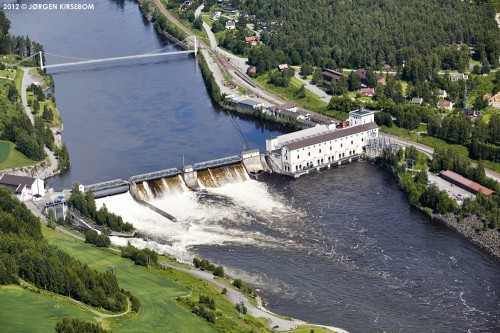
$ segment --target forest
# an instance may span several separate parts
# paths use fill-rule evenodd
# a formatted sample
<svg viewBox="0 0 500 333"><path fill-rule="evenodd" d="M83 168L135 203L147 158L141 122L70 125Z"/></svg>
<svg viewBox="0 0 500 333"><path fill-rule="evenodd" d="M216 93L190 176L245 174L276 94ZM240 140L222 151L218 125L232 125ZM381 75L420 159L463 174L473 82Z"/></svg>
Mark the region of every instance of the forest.
<svg viewBox="0 0 500 333"><path fill-rule="evenodd" d="M55 246L49 245L42 235L40 221L21 203L5 188L0 188L0 285L20 283L20 279L30 283L40 289L46 290L75 299L98 308L102 308L116 312L126 310L128 293L119 288L117 280L112 271L101 273L83 264Z"/></svg>
<svg viewBox="0 0 500 333"><path fill-rule="evenodd" d="M92 192L88 191L84 193L80 192L77 186L75 186L68 202L70 206L78 210L84 216L94 221L99 225L105 228L112 230L126 232L131 231L134 229L132 224L123 221L122 217L108 211L105 205L98 210L97 211L95 200Z"/></svg>
<svg viewBox="0 0 500 333"><path fill-rule="evenodd" d="M253 52L270 54L275 63L288 63L294 65L309 63L317 67L338 68L358 68L365 67L380 68L385 65L392 67L400 66L405 62L418 56L434 54L442 61L442 69L457 69L462 65L460 53L442 46L465 45L474 47L475 55L479 60L496 67L500 53L500 34L494 19L494 12L489 3L481 1L431 0L360 0L356 1L326 0L256 0L254 1L234 1L243 12L256 16L256 22L263 22L271 36L268 46L260 48L253 48ZM460 50L466 51L467 47Z"/></svg>

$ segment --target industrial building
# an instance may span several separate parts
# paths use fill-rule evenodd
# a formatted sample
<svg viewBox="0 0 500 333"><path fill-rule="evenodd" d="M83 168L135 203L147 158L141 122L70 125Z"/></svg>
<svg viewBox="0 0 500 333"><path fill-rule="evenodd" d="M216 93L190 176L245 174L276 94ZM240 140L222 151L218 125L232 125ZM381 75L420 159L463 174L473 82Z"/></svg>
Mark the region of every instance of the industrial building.
<svg viewBox="0 0 500 333"><path fill-rule="evenodd" d="M349 120L350 126L344 129L335 129L334 126L322 125L289 134L266 140L266 151L274 171L295 177L308 173L313 170L335 166L359 157L363 152L364 147L370 140L378 137L378 127L374 121L374 112L361 110L350 111Z"/></svg>
<svg viewBox="0 0 500 333"><path fill-rule="evenodd" d="M45 195L44 181L42 179L6 174L2 174L0 177L0 185L10 189L13 194L21 201L34 200L38 200Z"/></svg>
<svg viewBox="0 0 500 333"><path fill-rule="evenodd" d="M440 176L444 179L470 192L474 194L481 192L483 195L488 196L496 193L496 192L464 177L459 174L452 171L447 170L440 172Z"/></svg>

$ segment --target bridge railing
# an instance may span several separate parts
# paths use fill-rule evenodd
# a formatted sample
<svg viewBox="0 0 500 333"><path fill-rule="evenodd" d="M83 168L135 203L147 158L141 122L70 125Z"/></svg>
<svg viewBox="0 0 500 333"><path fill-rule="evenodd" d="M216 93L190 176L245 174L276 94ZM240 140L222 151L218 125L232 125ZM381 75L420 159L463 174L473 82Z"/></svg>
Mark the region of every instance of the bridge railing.
<svg viewBox="0 0 500 333"><path fill-rule="evenodd" d="M129 184L130 183L125 180L119 179L114 179L116 180L112 180L104 182L88 185L84 185L85 192L86 191L96 191L108 188L116 187Z"/></svg>
<svg viewBox="0 0 500 333"><path fill-rule="evenodd" d="M169 169L153 172L140 175L132 176L129 180L130 183L134 183L151 180L156 179L173 176L181 173L180 169L174 168L170 168L172 169Z"/></svg>
<svg viewBox="0 0 500 333"><path fill-rule="evenodd" d="M195 171L204 169L217 167L232 164L238 163L242 161L242 158L239 156L232 156L228 157L214 160L197 163L193 164L193 170L196 170Z"/></svg>

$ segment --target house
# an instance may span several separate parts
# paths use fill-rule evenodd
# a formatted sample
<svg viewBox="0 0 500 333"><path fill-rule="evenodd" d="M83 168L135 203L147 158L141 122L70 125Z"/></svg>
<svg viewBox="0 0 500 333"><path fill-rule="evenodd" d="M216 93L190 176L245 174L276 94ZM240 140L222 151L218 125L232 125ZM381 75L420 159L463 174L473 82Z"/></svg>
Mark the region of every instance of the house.
<svg viewBox="0 0 500 333"><path fill-rule="evenodd" d="M437 109L438 108L449 110L452 110L454 105L453 102L449 101L438 101L437 105Z"/></svg>
<svg viewBox="0 0 500 333"><path fill-rule="evenodd" d="M278 65L279 72L280 71L284 71L282 70L288 69L288 64L282 64Z"/></svg>
<svg viewBox="0 0 500 333"><path fill-rule="evenodd" d="M375 89L373 88L361 88L361 97L373 97L375 94Z"/></svg>
<svg viewBox="0 0 500 333"><path fill-rule="evenodd" d="M423 99L418 97L414 97L413 99L412 97L411 104L416 105L421 105L423 101Z"/></svg>
<svg viewBox="0 0 500 333"><path fill-rule="evenodd" d="M438 98L443 99L447 98L447 94L446 90L438 90L437 96Z"/></svg>
<svg viewBox="0 0 500 333"><path fill-rule="evenodd" d="M263 103L256 101L248 99L247 99L237 102L237 107L242 109L253 110L258 109L263 107Z"/></svg>
<svg viewBox="0 0 500 333"><path fill-rule="evenodd" d="M250 44L253 45L251 46L256 45L257 42L255 37L253 36L247 36L249 37L245 37L245 42Z"/></svg>
<svg viewBox="0 0 500 333"><path fill-rule="evenodd" d="M479 116L479 112L475 110L467 109L468 110L464 110L465 115L470 118L475 118Z"/></svg>
<svg viewBox="0 0 500 333"><path fill-rule="evenodd" d="M344 74L340 72L325 68L322 68L321 70L324 82L330 82L334 81L338 82L339 80Z"/></svg>
<svg viewBox="0 0 500 333"><path fill-rule="evenodd" d="M221 16L222 12L220 11L216 11L212 13L210 17L211 20L216 21L214 20L219 20Z"/></svg>
<svg viewBox="0 0 500 333"><path fill-rule="evenodd" d="M449 75L449 79L452 81L467 80L468 80L468 75L464 73L450 73Z"/></svg>
<svg viewBox="0 0 500 333"><path fill-rule="evenodd" d="M228 21L225 26L226 30L232 30L236 29L236 22L234 21Z"/></svg>
<svg viewBox="0 0 500 333"><path fill-rule="evenodd" d="M13 175L7 174L2 174L0 177L0 185L10 189L13 194L21 201L26 201L31 199L38 200L45 195L44 182L42 179L27 177Z"/></svg>
<svg viewBox="0 0 500 333"><path fill-rule="evenodd" d="M361 83L365 85L367 84L367 70L363 68L359 69L354 73L360 78ZM384 86L386 85L386 79L383 77L377 74L375 74L376 82L376 84L380 84Z"/></svg>
<svg viewBox="0 0 500 333"><path fill-rule="evenodd" d="M500 108L500 92L499 92L493 96L492 95L489 99L489 105L498 108Z"/></svg>

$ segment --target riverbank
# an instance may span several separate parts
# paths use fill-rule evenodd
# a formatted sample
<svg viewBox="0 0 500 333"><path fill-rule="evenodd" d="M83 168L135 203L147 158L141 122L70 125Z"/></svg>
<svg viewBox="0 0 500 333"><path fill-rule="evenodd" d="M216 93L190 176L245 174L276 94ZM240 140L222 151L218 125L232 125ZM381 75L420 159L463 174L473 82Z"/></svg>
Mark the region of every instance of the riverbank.
<svg viewBox="0 0 500 333"><path fill-rule="evenodd" d="M486 251L500 261L500 232L494 229L484 228L483 218L475 216L460 217L452 214L448 215L430 214L432 220L439 222L454 230L460 234L475 245Z"/></svg>

